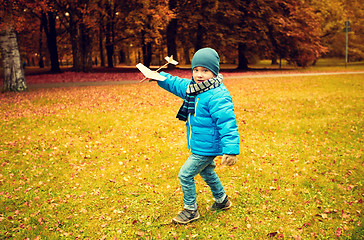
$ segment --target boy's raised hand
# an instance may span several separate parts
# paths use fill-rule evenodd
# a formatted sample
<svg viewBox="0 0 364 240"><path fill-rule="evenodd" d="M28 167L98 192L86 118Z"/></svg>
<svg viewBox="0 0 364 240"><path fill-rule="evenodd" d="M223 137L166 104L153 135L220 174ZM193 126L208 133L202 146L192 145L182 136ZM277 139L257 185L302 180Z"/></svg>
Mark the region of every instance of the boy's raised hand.
<svg viewBox="0 0 364 240"><path fill-rule="evenodd" d="M234 165L237 161L237 159L236 155L232 155L224 154L222 158L221 164L224 165L230 166Z"/></svg>

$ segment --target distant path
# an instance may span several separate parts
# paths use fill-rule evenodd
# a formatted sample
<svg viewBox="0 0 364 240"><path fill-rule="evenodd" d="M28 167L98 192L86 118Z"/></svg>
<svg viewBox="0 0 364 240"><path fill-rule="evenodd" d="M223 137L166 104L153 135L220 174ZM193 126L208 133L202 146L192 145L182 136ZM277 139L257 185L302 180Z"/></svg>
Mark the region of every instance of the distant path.
<svg viewBox="0 0 364 240"><path fill-rule="evenodd" d="M364 71L352 71L350 72L327 72L293 73L265 73L257 72L256 74L252 74L248 72L246 73L236 73L234 74L224 73L224 79L233 79L256 78L279 77L285 77L308 76L332 75L341 75L360 74L364 74ZM130 84L137 84L141 80L122 80L118 81L103 81L81 82L70 82L48 83L32 83L28 84L28 88L31 89L47 88L70 87L95 86L121 85ZM185 76L180 76L183 77Z"/></svg>
<svg viewBox="0 0 364 240"><path fill-rule="evenodd" d="M250 74L237 76L232 76L224 77L224 79L241 78L256 78L275 77L286 77L305 76L311 76L330 75L340 75L359 74L364 74L364 71L354 71L352 72L325 72L305 73L282 73L258 74L253 74L255 75Z"/></svg>
<svg viewBox="0 0 364 240"><path fill-rule="evenodd" d="M49 88L69 87L75 87L94 86L100 86L117 85L134 84L139 83L139 80L132 80L128 81L126 80L123 80L119 81L108 81L88 82L75 82L55 83L41 83L31 84L27 84L29 90L30 89Z"/></svg>

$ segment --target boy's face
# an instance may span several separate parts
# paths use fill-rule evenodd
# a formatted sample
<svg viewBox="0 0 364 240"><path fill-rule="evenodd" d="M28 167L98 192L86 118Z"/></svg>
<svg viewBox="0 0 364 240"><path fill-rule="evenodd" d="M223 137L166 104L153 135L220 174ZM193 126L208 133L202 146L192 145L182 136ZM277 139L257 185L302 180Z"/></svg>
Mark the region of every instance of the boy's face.
<svg viewBox="0 0 364 240"><path fill-rule="evenodd" d="M205 81L212 78L216 77L215 74L208 69L204 67L195 67L193 70L193 79L198 83Z"/></svg>

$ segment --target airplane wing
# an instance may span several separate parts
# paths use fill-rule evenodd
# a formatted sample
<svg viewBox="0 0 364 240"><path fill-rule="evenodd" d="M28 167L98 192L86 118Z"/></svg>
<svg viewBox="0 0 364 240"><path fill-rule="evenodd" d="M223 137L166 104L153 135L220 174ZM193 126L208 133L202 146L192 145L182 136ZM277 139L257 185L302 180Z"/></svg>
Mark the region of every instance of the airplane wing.
<svg viewBox="0 0 364 240"><path fill-rule="evenodd" d="M151 70L145 66L141 63L138 63L136 66L143 74L146 78L154 79L155 80L162 81L166 80L166 77L165 77L161 75L157 72Z"/></svg>
<svg viewBox="0 0 364 240"><path fill-rule="evenodd" d="M171 57L167 57L169 56L165 57L165 60L169 63L174 64L172 65L176 65L179 63L177 61L173 59L173 54Z"/></svg>

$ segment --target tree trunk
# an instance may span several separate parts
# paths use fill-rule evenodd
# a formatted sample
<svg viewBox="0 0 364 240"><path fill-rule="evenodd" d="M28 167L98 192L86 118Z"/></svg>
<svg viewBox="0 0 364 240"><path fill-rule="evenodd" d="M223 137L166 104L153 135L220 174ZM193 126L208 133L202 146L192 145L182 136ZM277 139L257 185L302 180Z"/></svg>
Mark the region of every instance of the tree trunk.
<svg viewBox="0 0 364 240"><path fill-rule="evenodd" d="M61 72L59 62L57 46L57 36L55 18L52 12L47 12L49 13L42 13L42 24L43 24L47 39L48 50L50 55L51 65L51 72L53 73L57 73ZM48 14L48 19L47 17Z"/></svg>
<svg viewBox="0 0 364 240"><path fill-rule="evenodd" d="M113 68L114 66L113 62L114 48L114 42L113 44L111 33L112 35L112 29L113 27L111 22L109 21L106 25L106 34L105 32L106 38L106 43L105 41L107 57L108 62L108 66L109 68Z"/></svg>
<svg viewBox="0 0 364 240"><path fill-rule="evenodd" d="M89 30L84 24L80 23L76 24L75 22L70 22L71 28L70 33L73 55L73 67L74 71L81 72L81 71L86 72L91 72L92 69L91 38L89 31Z"/></svg>
<svg viewBox="0 0 364 240"><path fill-rule="evenodd" d="M108 62L108 67L113 69L114 65L114 27L113 11L113 6L110 2L105 5L105 9L107 14L106 23L105 42L107 58Z"/></svg>
<svg viewBox="0 0 364 240"><path fill-rule="evenodd" d="M14 28L11 27L7 29L0 31L0 45L3 61L4 74L4 78L3 91L10 91L19 92L23 91L27 89L24 73L22 66L21 61L17 40L16 33Z"/></svg>
<svg viewBox="0 0 364 240"><path fill-rule="evenodd" d="M79 28L79 24L75 23L77 22L72 20L74 19L70 19L70 31L69 31L71 42L72 49L73 65L73 70L77 72L78 72L82 71L81 58L79 43L80 42L79 37L80 39Z"/></svg>
<svg viewBox="0 0 364 240"><path fill-rule="evenodd" d="M122 64L120 63L125 63L125 59L126 59L124 51L121 49L119 51L119 63Z"/></svg>
<svg viewBox="0 0 364 240"><path fill-rule="evenodd" d="M166 31L167 45L168 56L169 56L173 55L174 59L177 59L177 48L176 43L177 29L177 25L178 23L176 18L174 18L168 23ZM169 9L173 11L177 6L177 0L169 0ZM175 68L175 65L169 63L168 68Z"/></svg>
<svg viewBox="0 0 364 240"><path fill-rule="evenodd" d="M79 43L81 47L82 65L82 71L85 72L91 72L92 70L92 39L90 33L90 29L88 28L83 24L81 24L81 42Z"/></svg>
<svg viewBox="0 0 364 240"><path fill-rule="evenodd" d="M177 57L176 37L177 35L177 19L172 19L169 23L167 27L167 44L168 56L174 55L173 56L174 59L178 58ZM170 64L169 63L168 68L175 68L176 66L172 64Z"/></svg>
<svg viewBox="0 0 364 240"><path fill-rule="evenodd" d="M248 68L248 61L245 55L246 53L246 45L243 43L239 43L238 48L238 65L237 69L243 70L247 70Z"/></svg>
<svg viewBox="0 0 364 240"><path fill-rule="evenodd" d="M278 60L276 55L274 53L273 56L271 58L271 65L278 65Z"/></svg>
<svg viewBox="0 0 364 240"><path fill-rule="evenodd" d="M146 42L145 37L145 33L146 32L142 31L142 45L143 61L144 65L148 67L150 66L152 58L152 46L151 42Z"/></svg>
<svg viewBox="0 0 364 240"><path fill-rule="evenodd" d="M187 48L184 48L183 51L184 52L185 64L187 65L191 64L190 56L189 51L191 49Z"/></svg>
<svg viewBox="0 0 364 240"><path fill-rule="evenodd" d="M277 56L278 55L280 59L279 66L280 69L281 67L281 59L282 53L284 53L283 49L280 46L274 34L274 28L269 21L266 21L266 25L268 30L267 35L273 47L273 53L272 51L273 57L272 55L272 60L271 64L274 65L278 65L278 61Z"/></svg>
<svg viewBox="0 0 364 240"><path fill-rule="evenodd" d="M103 48L103 27L102 23L100 23L99 32L99 46L101 67L104 67L105 65L104 53Z"/></svg>
<svg viewBox="0 0 364 240"><path fill-rule="evenodd" d="M38 64L40 68L44 68L43 55L42 46L43 48L43 25L41 21L40 26L40 30L39 45L39 59Z"/></svg>
<svg viewBox="0 0 364 240"><path fill-rule="evenodd" d="M148 43L143 44L142 50L143 52L143 60L144 64L148 67L150 67L152 58L152 46L150 42Z"/></svg>
<svg viewBox="0 0 364 240"><path fill-rule="evenodd" d="M194 45L195 49L195 52L202 48L204 44L203 39L204 33L205 35L205 30L203 26L200 24L199 23L196 31L196 37Z"/></svg>

